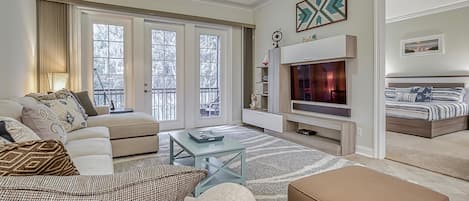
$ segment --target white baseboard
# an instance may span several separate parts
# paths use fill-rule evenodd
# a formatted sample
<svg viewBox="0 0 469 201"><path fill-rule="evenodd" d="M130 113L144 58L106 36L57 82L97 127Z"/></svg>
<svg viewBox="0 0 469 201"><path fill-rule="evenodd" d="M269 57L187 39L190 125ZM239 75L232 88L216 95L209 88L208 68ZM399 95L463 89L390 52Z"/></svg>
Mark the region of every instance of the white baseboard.
<svg viewBox="0 0 469 201"><path fill-rule="evenodd" d="M355 153L359 155L365 156L370 158L374 158L374 150L371 148L363 146L358 146L356 147L356 151Z"/></svg>
<svg viewBox="0 0 469 201"><path fill-rule="evenodd" d="M231 121L231 123L229 124L234 125L239 125L237 126L243 125L242 121L240 120L236 120L238 121Z"/></svg>

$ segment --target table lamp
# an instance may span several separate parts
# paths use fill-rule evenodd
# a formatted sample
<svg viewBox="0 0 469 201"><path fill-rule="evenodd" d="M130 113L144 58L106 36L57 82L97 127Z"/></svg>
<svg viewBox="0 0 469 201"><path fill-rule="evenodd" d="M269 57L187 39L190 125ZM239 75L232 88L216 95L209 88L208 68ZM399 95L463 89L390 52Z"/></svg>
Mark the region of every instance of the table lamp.
<svg viewBox="0 0 469 201"><path fill-rule="evenodd" d="M69 75L68 73L48 73L48 78L50 90L57 91L61 90L62 89L67 88L67 86Z"/></svg>

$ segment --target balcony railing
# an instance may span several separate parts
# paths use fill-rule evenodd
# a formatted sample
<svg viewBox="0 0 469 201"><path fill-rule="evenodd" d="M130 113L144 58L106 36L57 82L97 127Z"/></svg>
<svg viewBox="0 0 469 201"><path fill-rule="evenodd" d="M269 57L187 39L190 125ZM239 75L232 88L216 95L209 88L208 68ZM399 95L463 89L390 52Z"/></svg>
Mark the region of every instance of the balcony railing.
<svg viewBox="0 0 469 201"><path fill-rule="evenodd" d="M152 112L153 116L156 120L163 121L176 120L177 108L176 88L170 88L168 89L152 89ZM201 117L212 117L220 115L220 92L219 88L201 88L200 97L200 113ZM96 105L110 105L109 101L112 100L117 108L125 107L124 89L108 89L104 90L100 89L94 89L94 100ZM105 98L106 95L108 99Z"/></svg>

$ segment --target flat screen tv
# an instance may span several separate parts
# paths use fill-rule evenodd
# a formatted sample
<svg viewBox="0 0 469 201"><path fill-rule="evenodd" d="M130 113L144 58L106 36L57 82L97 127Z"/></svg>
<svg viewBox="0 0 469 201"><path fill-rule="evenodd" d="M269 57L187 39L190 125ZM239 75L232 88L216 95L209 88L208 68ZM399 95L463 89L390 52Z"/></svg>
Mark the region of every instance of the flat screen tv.
<svg viewBox="0 0 469 201"><path fill-rule="evenodd" d="M292 100L304 101L319 102L338 104L347 104L346 79L345 61L340 61L336 62L291 66L291 96Z"/></svg>

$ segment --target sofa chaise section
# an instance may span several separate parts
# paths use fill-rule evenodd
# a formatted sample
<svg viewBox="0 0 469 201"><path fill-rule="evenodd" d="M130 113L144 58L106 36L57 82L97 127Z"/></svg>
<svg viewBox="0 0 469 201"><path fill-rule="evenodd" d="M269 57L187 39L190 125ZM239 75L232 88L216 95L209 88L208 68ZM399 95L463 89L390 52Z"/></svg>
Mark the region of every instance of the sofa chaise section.
<svg viewBox="0 0 469 201"><path fill-rule="evenodd" d="M139 112L132 112L134 113L114 114L104 114L88 118L88 127L105 127L109 128L111 143L114 157L118 157L141 154L154 153L158 151L159 145L158 133L159 131L159 124L153 118L153 117L147 114Z"/></svg>

